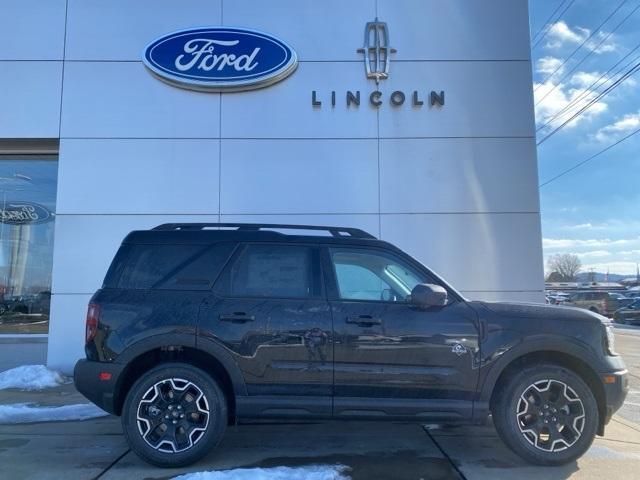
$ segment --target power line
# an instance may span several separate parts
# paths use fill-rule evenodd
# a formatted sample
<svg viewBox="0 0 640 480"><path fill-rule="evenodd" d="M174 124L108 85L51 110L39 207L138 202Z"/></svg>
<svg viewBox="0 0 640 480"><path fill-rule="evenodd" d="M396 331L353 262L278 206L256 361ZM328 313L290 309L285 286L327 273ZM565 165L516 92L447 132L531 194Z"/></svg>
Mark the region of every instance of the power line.
<svg viewBox="0 0 640 480"><path fill-rule="evenodd" d="M559 80L557 84L544 95L539 101L535 103L536 106L540 103L552 92L567 78L588 58L623 24L625 23L627 19L637 11L640 7L640 2L636 7L623 18L622 21L617 24L594 48L590 50L588 54L583 57L572 69Z"/></svg>
<svg viewBox="0 0 640 480"><path fill-rule="evenodd" d="M531 38L532 43L541 32L545 31L545 35L548 26L550 28L551 19L553 18L556 13L567 0L561 0L558 5L551 14L546 20L543 24L543 25Z"/></svg>
<svg viewBox="0 0 640 480"><path fill-rule="evenodd" d="M571 0L558 16L557 16L553 22L549 24L548 28L546 30L542 35L532 46L532 51L538 46L550 30L553 24L557 22L571 6L575 1L576 0Z"/></svg>
<svg viewBox="0 0 640 480"><path fill-rule="evenodd" d="M559 111L554 114L542 125L535 130L537 132L543 129L552 123L574 107L583 99L592 93L596 93L598 89L608 81L614 78L623 70L633 63L640 59L640 55L635 58L615 71L612 75L605 79L611 71L615 68L633 53L640 48L640 43L630 51L605 72L597 79L593 82L576 97L572 100ZM605 78L604 82L599 82Z"/></svg>
<svg viewBox="0 0 640 480"><path fill-rule="evenodd" d="M603 27L611 17L617 13L628 0L622 0L620 4L601 22L599 26L593 29L591 33L570 55L565 58L563 62L544 79L534 90L534 91L541 87L540 86L544 84L556 74L577 52Z"/></svg>
<svg viewBox="0 0 640 480"><path fill-rule="evenodd" d="M587 110L599 100L609 93L623 82L627 78L640 69L640 62L638 62L621 77L606 89L593 99L591 100L584 106L568 119L538 142L537 145L541 144L560 130L565 126Z"/></svg>
<svg viewBox="0 0 640 480"><path fill-rule="evenodd" d="M567 174L583 165L628 139L633 136L640 132L640 127L629 134L610 145L598 152L592 155L586 159L578 163L566 170L548 180L540 185L539 188L541 188L551 183L561 177Z"/></svg>

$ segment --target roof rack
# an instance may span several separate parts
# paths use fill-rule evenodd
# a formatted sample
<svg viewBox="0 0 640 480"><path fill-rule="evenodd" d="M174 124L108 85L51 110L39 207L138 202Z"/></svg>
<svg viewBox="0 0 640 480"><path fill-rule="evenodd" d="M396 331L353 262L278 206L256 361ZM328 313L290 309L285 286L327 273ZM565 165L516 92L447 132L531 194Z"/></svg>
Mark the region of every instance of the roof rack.
<svg viewBox="0 0 640 480"><path fill-rule="evenodd" d="M355 228L351 228L324 226L301 225L281 224L263 224L241 223L167 223L155 227L151 230L158 231L198 231L207 229L222 228L234 228L240 231L256 231L276 229L287 230L298 230L325 231L330 233L334 237L347 237L365 239L373 239L377 238L363 230Z"/></svg>

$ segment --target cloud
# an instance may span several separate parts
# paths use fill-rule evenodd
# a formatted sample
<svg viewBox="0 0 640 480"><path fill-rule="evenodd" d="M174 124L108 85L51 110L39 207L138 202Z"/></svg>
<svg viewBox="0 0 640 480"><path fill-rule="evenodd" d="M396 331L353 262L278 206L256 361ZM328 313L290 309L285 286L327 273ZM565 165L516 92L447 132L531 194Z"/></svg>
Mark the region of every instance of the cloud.
<svg viewBox="0 0 640 480"><path fill-rule="evenodd" d="M548 29L546 48L556 49L562 47L565 43L578 44L584 41L589 36L590 30L579 27L576 27L575 30L571 29L565 22L561 20L551 25L552 26Z"/></svg>
<svg viewBox="0 0 640 480"><path fill-rule="evenodd" d="M567 45L573 46L583 43L591 34L591 30L582 27L576 26L572 28L567 25L565 21L560 20L550 27L546 36L547 41L545 46L550 49L559 49ZM593 50L595 54L599 54L611 52L617 50L617 44L613 35L603 31L599 31L594 35L585 43L584 48L588 51Z"/></svg>
<svg viewBox="0 0 640 480"><path fill-rule="evenodd" d="M601 128L593 135L596 141L604 143L608 143L619 138L632 131L640 128L640 111L638 112L625 115L620 119L611 124Z"/></svg>
<svg viewBox="0 0 640 480"><path fill-rule="evenodd" d="M599 54L611 52L616 51L618 46L614 39L615 35L610 35L606 32L600 31L596 34L584 45L590 50L594 50L594 54Z"/></svg>
<svg viewBox="0 0 640 480"><path fill-rule="evenodd" d="M612 255L612 253L608 251L604 250L596 250L592 251L589 251L575 254L579 257L582 258L597 258L608 257Z"/></svg>
<svg viewBox="0 0 640 480"><path fill-rule="evenodd" d="M537 125L543 125L552 120L552 122L545 128L550 129L560 125L584 107L615 81L620 76L600 78L602 74L598 71L578 71L566 79L558 78L558 74L546 79L544 83L534 82L535 111ZM634 78L626 78L617 89L591 105L573 120L564 128L574 127L580 123L590 121L608 110L608 101L629 94L629 89L636 86L637 82ZM536 70L547 78L559 64L559 60L554 57L544 57L538 61ZM621 120L629 122L633 116L640 118L640 114L631 114ZM601 134L601 138L607 137L606 130ZM543 71L549 71L545 75ZM593 135L599 141L598 137Z"/></svg>
<svg viewBox="0 0 640 480"><path fill-rule="evenodd" d="M578 230L591 229L593 228L593 224L589 223L582 223L584 224L568 225L563 228L566 230Z"/></svg>
<svg viewBox="0 0 640 480"><path fill-rule="evenodd" d="M613 274L619 274L624 275L635 276L636 272L636 262L614 261L603 263L601 262L597 263L583 264L581 270L582 272L593 270L597 272L604 272L608 271Z"/></svg>
<svg viewBox="0 0 640 480"><path fill-rule="evenodd" d="M553 73L558 69L556 74L561 75L563 72L564 68L557 69L562 65L562 60L558 58L551 56L547 56L541 58L537 60L536 65L536 71L546 76L547 76Z"/></svg>
<svg viewBox="0 0 640 480"><path fill-rule="evenodd" d="M558 116L548 128L557 126L571 117L571 115L586 105L592 98L593 94L585 94L585 88L576 88L571 84L574 76L565 83L559 83L555 80L550 79L543 83L534 83L535 112L537 123L541 125L546 123L557 115ZM569 128L574 127L582 122L590 120L606 111L609 105L601 100L596 102L574 120L568 124L565 128ZM575 101L574 105L559 115L567 106Z"/></svg>
<svg viewBox="0 0 640 480"><path fill-rule="evenodd" d="M640 238L640 237L633 239L621 239L613 240L608 238L602 239L563 239L543 238L543 248L548 249L561 249L582 248L589 247L593 248L619 246L637 242Z"/></svg>

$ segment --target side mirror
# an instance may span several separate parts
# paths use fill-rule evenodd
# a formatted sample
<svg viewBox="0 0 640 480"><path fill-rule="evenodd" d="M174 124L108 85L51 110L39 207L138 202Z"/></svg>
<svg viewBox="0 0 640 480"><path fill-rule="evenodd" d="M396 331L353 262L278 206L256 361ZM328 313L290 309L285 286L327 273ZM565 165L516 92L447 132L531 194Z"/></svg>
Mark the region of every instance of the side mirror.
<svg viewBox="0 0 640 480"><path fill-rule="evenodd" d="M433 307L439 307L447 305L447 292L442 286L431 284L418 284L412 289L410 303L415 306L423 309L427 309Z"/></svg>

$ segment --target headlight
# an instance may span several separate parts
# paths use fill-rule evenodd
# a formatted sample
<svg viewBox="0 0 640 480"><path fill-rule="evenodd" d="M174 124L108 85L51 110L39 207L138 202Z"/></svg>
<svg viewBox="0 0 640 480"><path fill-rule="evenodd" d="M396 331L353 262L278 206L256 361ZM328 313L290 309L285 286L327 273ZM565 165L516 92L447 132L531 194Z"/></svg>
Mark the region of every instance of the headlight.
<svg viewBox="0 0 640 480"><path fill-rule="evenodd" d="M615 338L613 330L613 327L609 325L605 327L605 344L608 355L616 356L618 355L615 350Z"/></svg>

